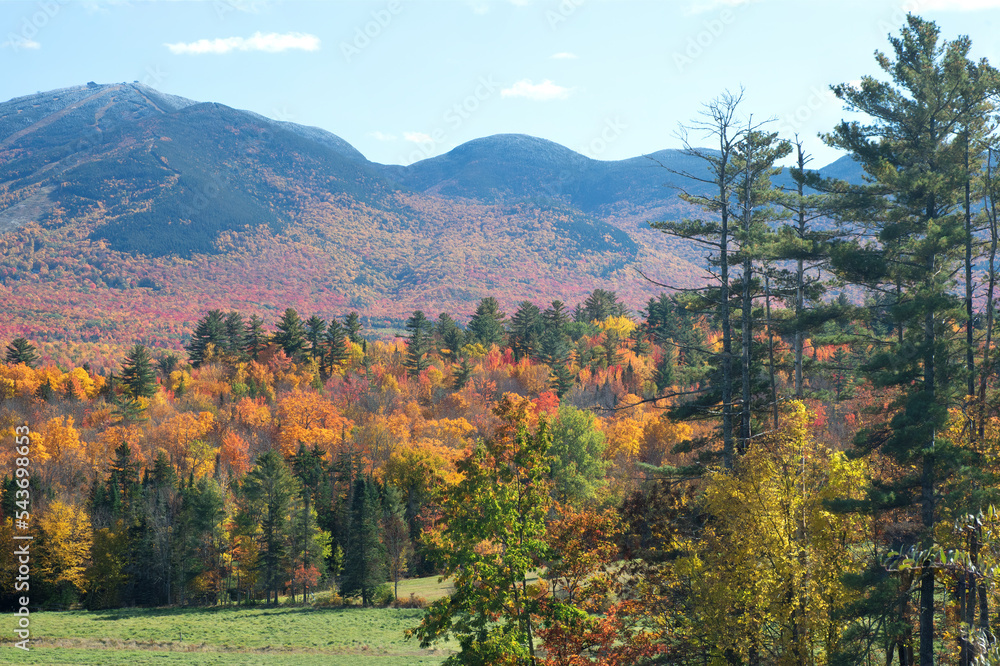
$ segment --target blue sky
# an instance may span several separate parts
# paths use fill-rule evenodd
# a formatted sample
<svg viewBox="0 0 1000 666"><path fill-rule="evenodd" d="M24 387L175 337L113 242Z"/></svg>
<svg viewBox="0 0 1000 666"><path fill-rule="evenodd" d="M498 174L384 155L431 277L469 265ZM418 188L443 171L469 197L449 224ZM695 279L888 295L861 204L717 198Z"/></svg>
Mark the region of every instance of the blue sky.
<svg viewBox="0 0 1000 666"><path fill-rule="evenodd" d="M756 118L777 117L774 127L790 137L798 131L818 167L839 157L816 137L845 115L827 87L876 73L873 51L888 49L887 34L897 34L907 9L937 22L947 40L963 34L971 36L974 56L1000 66L1000 0L755 0L376 0L257 1L251 0L37 0L0 2L0 100L66 86L139 80L167 93L252 110L269 117L322 127L346 139L373 161L399 164L443 153L470 139L510 131L543 137L597 159L623 159L678 145L677 124L694 119L702 105L728 89L746 88L743 109Z"/></svg>

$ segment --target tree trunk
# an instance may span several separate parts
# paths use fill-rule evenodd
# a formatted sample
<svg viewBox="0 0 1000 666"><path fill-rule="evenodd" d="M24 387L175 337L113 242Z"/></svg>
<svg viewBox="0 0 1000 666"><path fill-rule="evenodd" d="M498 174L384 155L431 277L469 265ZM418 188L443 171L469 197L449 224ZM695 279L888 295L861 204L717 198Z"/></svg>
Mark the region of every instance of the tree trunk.
<svg viewBox="0 0 1000 666"><path fill-rule="evenodd" d="M775 378L774 339L771 317L769 281L769 276L767 267L765 266L764 274L765 288L765 322L768 334L769 378L770 383L773 424L775 430L779 429L779 412Z"/></svg>

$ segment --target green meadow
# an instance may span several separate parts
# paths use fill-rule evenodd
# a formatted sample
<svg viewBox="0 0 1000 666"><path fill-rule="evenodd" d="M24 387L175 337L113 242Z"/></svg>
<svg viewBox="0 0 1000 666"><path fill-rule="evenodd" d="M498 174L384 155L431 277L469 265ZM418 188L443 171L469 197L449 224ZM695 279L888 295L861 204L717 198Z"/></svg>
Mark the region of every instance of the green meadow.
<svg viewBox="0 0 1000 666"><path fill-rule="evenodd" d="M418 624L423 611L416 609L341 607L326 608L318 606L291 605L242 607L117 609L104 611L37 612L31 615L32 643L28 652L15 648L12 630L16 621L12 614L0 620L0 664L87 664L111 666L157 664L213 665L260 664L291 666L308 664L404 666L412 664L440 664L456 645L445 644L422 650L416 640L406 640L403 631ZM413 593L431 600L445 594L448 587L433 577L401 582L399 596L404 599Z"/></svg>

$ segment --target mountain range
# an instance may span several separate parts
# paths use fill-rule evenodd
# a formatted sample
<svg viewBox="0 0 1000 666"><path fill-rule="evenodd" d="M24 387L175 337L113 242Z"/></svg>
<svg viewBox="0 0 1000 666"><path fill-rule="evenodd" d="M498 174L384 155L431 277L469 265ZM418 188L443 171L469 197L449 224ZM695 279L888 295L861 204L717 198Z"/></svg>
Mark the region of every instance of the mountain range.
<svg viewBox="0 0 1000 666"><path fill-rule="evenodd" d="M286 306L328 318L358 309L372 330L397 327L414 309L468 316L480 298L494 294L510 312L521 300L579 302L594 288L612 289L636 310L662 289L644 280L636 269L662 282L691 287L703 280L701 250L647 228L650 220L681 217L690 210L677 197L677 188L693 186L673 172L705 173L705 163L678 150L665 150L626 160L596 161L550 141L514 133L472 140L442 155L404 166L373 163L340 137L321 129L272 120L254 113L168 95L138 83L91 84L20 97L0 104L0 291L4 292L0 340L22 335L35 338L53 361L70 362L83 353L113 356L118 345L135 341L177 349L197 317L214 307L258 313L272 323ZM823 170L856 179L858 166L845 157Z"/></svg>

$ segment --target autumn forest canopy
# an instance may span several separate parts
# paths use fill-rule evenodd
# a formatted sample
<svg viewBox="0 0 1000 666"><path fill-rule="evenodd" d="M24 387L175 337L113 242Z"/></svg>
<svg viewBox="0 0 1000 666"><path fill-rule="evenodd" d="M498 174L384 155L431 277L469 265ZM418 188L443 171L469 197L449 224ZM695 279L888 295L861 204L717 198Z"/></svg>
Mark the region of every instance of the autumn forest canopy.
<svg viewBox="0 0 1000 666"><path fill-rule="evenodd" d="M810 169L806 141L780 135L734 91L723 92L682 128L685 161L665 168L684 182L674 214L647 222L662 242L695 249L706 279L673 280L677 271L642 265L643 305L608 284L568 303L560 286L509 307L503 291L483 289L468 320L434 297L411 312L395 339L374 339L362 298L334 314L310 302L288 301L268 320L256 309L203 307L179 346L123 340L115 363L45 363L30 334L10 338L0 370L0 436L9 443L25 424L31 431L32 604L44 609L179 605L309 604L324 590L324 606L411 606L425 609L407 635L423 648L457 640L448 664L896 664L1000 664L1000 388L996 334L1000 74L962 37L947 40L936 25L911 14L867 77L832 89L857 120L841 122L820 138L854 158L866 178L850 183ZM618 260L634 250L628 236L559 208L538 214L535 229L572 243L590 277L619 270L590 253L588 234L603 233ZM27 506L18 491L16 450L0 446L0 539L9 543ZM278 224L250 201L258 184L248 183L208 225L227 239L243 212L264 228ZM429 575L447 576L453 588L442 599L399 598L398 581ZM0 605L14 609L15 556L0 550ZM123 226L115 243L147 242ZM797 165L780 179L786 158Z"/></svg>

